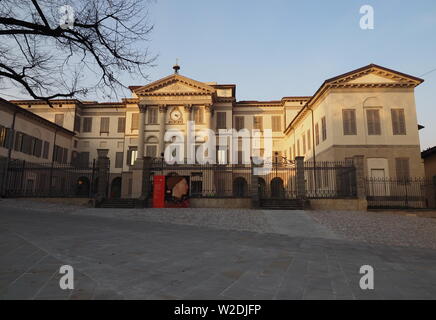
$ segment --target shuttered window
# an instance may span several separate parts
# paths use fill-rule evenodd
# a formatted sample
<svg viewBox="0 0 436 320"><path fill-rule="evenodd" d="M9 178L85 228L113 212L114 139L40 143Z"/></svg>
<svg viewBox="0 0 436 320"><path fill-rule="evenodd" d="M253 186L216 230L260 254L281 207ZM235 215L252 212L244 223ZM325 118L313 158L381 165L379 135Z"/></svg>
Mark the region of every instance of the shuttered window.
<svg viewBox="0 0 436 320"><path fill-rule="evenodd" d="M80 132L80 123L81 125L80 117L77 115L75 115L74 125L74 129L76 132Z"/></svg>
<svg viewBox="0 0 436 320"><path fill-rule="evenodd" d="M148 114L148 124L157 124L158 122L158 109L156 108L150 108L147 110Z"/></svg>
<svg viewBox="0 0 436 320"><path fill-rule="evenodd" d="M138 130L139 120L139 113L134 113L132 114L131 125L131 130Z"/></svg>
<svg viewBox="0 0 436 320"><path fill-rule="evenodd" d="M120 133L124 133L125 131L125 117L122 117L118 118L118 125L117 132Z"/></svg>
<svg viewBox="0 0 436 320"><path fill-rule="evenodd" d="M109 133L109 119L111 118L107 117L102 117L100 123L100 133Z"/></svg>
<svg viewBox="0 0 436 320"><path fill-rule="evenodd" d="M239 131L240 130L244 129L245 126L244 121L244 117L242 116L236 116L235 119L235 129Z"/></svg>
<svg viewBox="0 0 436 320"><path fill-rule="evenodd" d="M263 118L260 116L254 116L253 119L253 128L259 130L259 131L263 131Z"/></svg>
<svg viewBox="0 0 436 320"><path fill-rule="evenodd" d="M281 117L279 116L272 116L272 131L275 132L280 132L281 130Z"/></svg>
<svg viewBox="0 0 436 320"><path fill-rule="evenodd" d="M226 112L217 112L217 129L226 129Z"/></svg>
<svg viewBox="0 0 436 320"><path fill-rule="evenodd" d="M46 141L44 141L43 152L42 156L43 156L44 159L48 159L49 151L50 143Z"/></svg>
<svg viewBox="0 0 436 320"><path fill-rule="evenodd" d="M300 156L301 155L300 150L300 142L301 141L297 140L297 156Z"/></svg>
<svg viewBox="0 0 436 320"><path fill-rule="evenodd" d="M322 139L324 142L327 138L327 132L326 121L326 117L324 117L326 116L322 117L321 121L322 131Z"/></svg>
<svg viewBox="0 0 436 320"><path fill-rule="evenodd" d="M404 109L393 109L391 110L392 120L393 134L396 135L406 135L406 129L405 118Z"/></svg>
<svg viewBox="0 0 436 320"><path fill-rule="evenodd" d="M380 114L379 110L367 110L367 119L368 135L381 135L381 131Z"/></svg>
<svg viewBox="0 0 436 320"><path fill-rule="evenodd" d="M83 132L87 132L88 133L92 131L92 118L90 117L85 117L87 118L83 118Z"/></svg>
<svg viewBox="0 0 436 320"><path fill-rule="evenodd" d="M315 128L315 139L316 145L319 145L320 141L319 129L319 125L320 124L316 123Z"/></svg>
<svg viewBox="0 0 436 320"><path fill-rule="evenodd" d="M302 147L303 151L303 155L307 154L306 153L306 137L303 133L302 140L303 149Z"/></svg>
<svg viewBox="0 0 436 320"><path fill-rule="evenodd" d="M1 126L0 127L0 147L8 148L9 144L10 134L11 130L8 128Z"/></svg>
<svg viewBox="0 0 436 320"><path fill-rule="evenodd" d="M356 121L356 114L354 109L346 109L342 111L343 117L343 131L344 135L355 135L357 134Z"/></svg>
<svg viewBox="0 0 436 320"><path fill-rule="evenodd" d="M115 168L122 168L123 166L123 152L116 152L115 157Z"/></svg>
<svg viewBox="0 0 436 320"><path fill-rule="evenodd" d="M60 126L63 126L64 120L64 114L55 114L55 123Z"/></svg>
<svg viewBox="0 0 436 320"><path fill-rule="evenodd" d="M397 179L406 181L410 179L410 175L409 160L408 158L396 158L396 171Z"/></svg>

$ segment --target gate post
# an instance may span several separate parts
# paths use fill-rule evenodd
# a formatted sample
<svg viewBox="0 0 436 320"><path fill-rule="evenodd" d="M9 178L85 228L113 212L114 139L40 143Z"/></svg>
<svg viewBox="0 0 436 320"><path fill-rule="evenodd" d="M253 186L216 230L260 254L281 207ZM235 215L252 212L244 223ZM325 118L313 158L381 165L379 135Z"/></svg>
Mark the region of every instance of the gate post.
<svg viewBox="0 0 436 320"><path fill-rule="evenodd" d="M253 157L251 157L251 177L250 192L252 201L252 208L259 208L260 206L259 183L258 185L258 176L254 174L254 172L255 168L260 166L261 165L257 165L253 159Z"/></svg>
<svg viewBox="0 0 436 320"><path fill-rule="evenodd" d="M306 197L305 175L304 161L304 157L299 156L295 158L296 168L296 177L297 197L299 199L305 199Z"/></svg>
<svg viewBox="0 0 436 320"><path fill-rule="evenodd" d="M132 174L133 183L132 188L132 198L137 199L138 201L136 207L145 207L150 195L151 187L150 177L151 171L151 165L152 157L145 157L142 159L137 159L135 162Z"/></svg>
<svg viewBox="0 0 436 320"><path fill-rule="evenodd" d="M364 156L362 155L358 155L353 157L353 165L355 166L356 174L356 194L359 199L365 199L366 197L365 187L364 166Z"/></svg>
<svg viewBox="0 0 436 320"><path fill-rule="evenodd" d="M98 156L96 165L98 170L98 179L96 199L96 205L98 206L107 198L108 182L109 166L108 149L97 149Z"/></svg>

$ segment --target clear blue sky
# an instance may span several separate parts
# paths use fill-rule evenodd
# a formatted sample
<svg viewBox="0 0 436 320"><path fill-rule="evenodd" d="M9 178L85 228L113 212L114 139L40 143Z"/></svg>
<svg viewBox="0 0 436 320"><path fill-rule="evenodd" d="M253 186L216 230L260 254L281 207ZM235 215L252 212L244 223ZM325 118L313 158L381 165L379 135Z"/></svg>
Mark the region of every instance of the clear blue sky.
<svg viewBox="0 0 436 320"><path fill-rule="evenodd" d="M268 1L248 0L150 0L150 18L155 27L148 44L151 52L158 55L157 66L150 70L150 80L156 80L171 73L176 58L180 58L181 74L200 81L212 81L237 84L237 100L274 100L293 95L312 95L326 79L372 63L377 64L416 76L420 76L436 67L436 0L407 1L391 0L304 0L272 0ZM423 77L427 81L416 89L416 97L419 122L426 127L421 133L422 149L436 145L436 71ZM359 28L360 7L366 4L373 5L375 12L375 29L364 31ZM123 82L133 85L146 84L126 77Z"/></svg>
<svg viewBox="0 0 436 320"><path fill-rule="evenodd" d="M280 0L261 1L255 0L222 0L218 1L202 0L158 0L151 7L150 14L155 27L150 44L150 49L159 56L156 67L150 71L152 81L171 74L176 57L180 59L181 74L200 81L213 81L237 84L237 100L269 100L294 95L312 95L327 78L373 63L417 76L436 68L436 0L407 1L389 0L368 1L350 0L308 0L302 1ZM423 77L427 81L416 89L416 97L419 122L427 127L421 132L422 149L436 144L436 71ZM364 31L359 28L360 7L366 4L373 5L375 12L375 29Z"/></svg>

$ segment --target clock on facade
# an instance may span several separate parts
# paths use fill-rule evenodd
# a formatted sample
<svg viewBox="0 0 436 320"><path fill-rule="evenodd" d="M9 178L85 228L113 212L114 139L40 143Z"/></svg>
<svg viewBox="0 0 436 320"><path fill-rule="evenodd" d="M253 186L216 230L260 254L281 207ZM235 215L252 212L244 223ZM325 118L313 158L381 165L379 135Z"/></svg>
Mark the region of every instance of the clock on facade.
<svg viewBox="0 0 436 320"><path fill-rule="evenodd" d="M170 114L170 119L175 122L178 122L182 120L182 114L178 108L177 107L173 109Z"/></svg>

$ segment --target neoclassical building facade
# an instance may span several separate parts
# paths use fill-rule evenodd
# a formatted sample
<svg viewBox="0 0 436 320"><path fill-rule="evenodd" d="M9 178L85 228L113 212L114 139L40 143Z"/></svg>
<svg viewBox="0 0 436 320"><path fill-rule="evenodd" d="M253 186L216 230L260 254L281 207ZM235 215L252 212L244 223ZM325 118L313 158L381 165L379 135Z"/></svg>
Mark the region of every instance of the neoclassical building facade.
<svg viewBox="0 0 436 320"><path fill-rule="evenodd" d="M103 102L71 100L54 100L51 108L45 101L27 100L15 100L11 102L74 133L71 139L67 154L68 161L79 161L88 162L97 157L97 149L108 149L111 162L111 181L115 180L122 185L122 197L132 197L132 167L138 158L160 156L171 141L165 141L165 132L176 129L186 134L189 121L193 121L197 131L207 128L216 131L223 129L253 129L263 132L270 128L272 135L272 150L292 161L297 155L311 161L343 161L357 155L364 156L365 175L369 177L424 177L424 171L420 151L420 146L414 90L424 80L372 64L325 81L313 96L290 96L274 101L236 101L236 85L196 81L179 74L177 66L174 73L162 79L143 86L130 86L132 96L119 102ZM217 148L217 159L231 160L230 151ZM262 155L265 147L260 144L258 152ZM237 162L246 155L238 154ZM8 127L8 123L2 123L3 127Z"/></svg>

